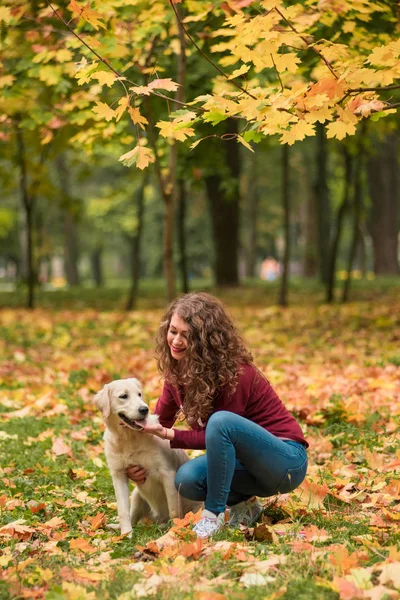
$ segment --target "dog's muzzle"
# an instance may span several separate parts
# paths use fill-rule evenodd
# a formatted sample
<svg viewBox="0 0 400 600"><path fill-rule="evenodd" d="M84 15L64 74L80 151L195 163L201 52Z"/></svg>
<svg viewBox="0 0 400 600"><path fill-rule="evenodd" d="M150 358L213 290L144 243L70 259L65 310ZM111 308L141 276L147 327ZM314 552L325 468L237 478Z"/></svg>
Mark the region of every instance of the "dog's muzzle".
<svg viewBox="0 0 400 600"><path fill-rule="evenodd" d="M118 412L118 417L131 428L137 430L139 430L143 429L143 428L132 420L127 417L124 413L120 412L119 414ZM136 419L136 421L141 421L145 422L144 418L140 419Z"/></svg>

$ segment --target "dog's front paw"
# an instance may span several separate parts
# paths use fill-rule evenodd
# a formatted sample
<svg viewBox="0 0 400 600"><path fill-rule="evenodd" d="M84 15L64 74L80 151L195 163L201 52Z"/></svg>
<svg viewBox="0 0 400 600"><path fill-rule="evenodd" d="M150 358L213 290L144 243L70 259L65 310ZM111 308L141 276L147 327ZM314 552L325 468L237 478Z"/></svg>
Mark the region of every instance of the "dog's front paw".
<svg viewBox="0 0 400 600"><path fill-rule="evenodd" d="M121 528L121 535L127 535L128 538L131 538L132 536L132 528L127 529L123 528Z"/></svg>
<svg viewBox="0 0 400 600"><path fill-rule="evenodd" d="M111 523L106 525L106 528L110 530L115 530L119 531L120 529L120 525L117 523Z"/></svg>

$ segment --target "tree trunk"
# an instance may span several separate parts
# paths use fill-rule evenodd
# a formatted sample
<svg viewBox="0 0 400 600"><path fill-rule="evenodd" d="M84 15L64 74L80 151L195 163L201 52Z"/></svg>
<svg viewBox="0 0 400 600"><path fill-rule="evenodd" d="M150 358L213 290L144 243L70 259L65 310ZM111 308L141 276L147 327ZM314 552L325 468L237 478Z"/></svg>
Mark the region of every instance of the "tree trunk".
<svg viewBox="0 0 400 600"><path fill-rule="evenodd" d="M396 275L400 274L398 258L399 199L400 192L399 185L399 161L397 156L398 148L398 133L394 132L386 136L383 141L375 143L376 153L368 159L368 175L369 189L372 205L369 222L369 229L372 239L374 251L374 271L376 275Z"/></svg>
<svg viewBox="0 0 400 600"><path fill-rule="evenodd" d="M289 157L289 148L287 144L282 146L282 199L284 219L284 236L285 244L284 248L283 265L279 294L279 305L285 307L288 305L288 284L289 276L290 254L290 180Z"/></svg>
<svg viewBox="0 0 400 600"><path fill-rule="evenodd" d="M352 173L353 159L347 147L344 144L343 148L343 152L345 164L345 173L343 199L337 213L333 239L330 254L327 288L326 291L326 301L331 304L334 300L336 278L336 266L338 253L345 215L349 208L352 182Z"/></svg>
<svg viewBox="0 0 400 600"><path fill-rule="evenodd" d="M354 214L353 223L352 240L348 257L347 274L344 282L342 294L342 303L348 302L350 289L354 259L356 255L357 249L359 242L361 228L362 208L362 181L364 158L364 146L363 142L365 133L366 121L364 121L360 132L355 170L354 185L354 197L353 208Z"/></svg>
<svg viewBox="0 0 400 600"><path fill-rule="evenodd" d="M17 159L19 165L20 173L19 180L22 205L25 213L26 235L26 256L27 278L28 291L27 304L27 308L32 309L35 307L35 290L36 276L34 267L33 246L33 221L35 204L33 195L29 193L26 159L26 151L24 142L23 133L19 125L19 119L17 119L16 128L17 150L18 154Z"/></svg>
<svg viewBox="0 0 400 600"><path fill-rule="evenodd" d="M247 194L248 204L248 236L246 260L246 269L248 277L256 277L257 252L257 238L258 230L257 226L258 222L258 206L259 202L258 193L256 182L256 153L250 157L249 166L250 174L248 178Z"/></svg>
<svg viewBox="0 0 400 600"><path fill-rule="evenodd" d="M238 124L236 119L227 119L227 134L231 138L227 141L223 141L225 151L226 161L230 174L231 186L228 194L222 175L217 174L211 175L205 178L208 199L210 207L215 250L215 262L214 269L216 286L235 286L239 285L238 266L239 236L239 186L240 164L239 149L236 137Z"/></svg>
<svg viewBox="0 0 400 600"><path fill-rule="evenodd" d="M79 245L76 221L71 211L71 202L70 185L68 167L65 155L60 155L56 161L57 170L60 184L61 198L64 221L64 264L65 272L68 284L71 287L79 286L80 282L78 267L79 257Z"/></svg>
<svg viewBox="0 0 400 600"><path fill-rule="evenodd" d="M309 193L307 197L305 224L305 247L303 267L303 275L306 277L315 277L318 269L317 250L317 239L316 216L316 198L313 193Z"/></svg>
<svg viewBox="0 0 400 600"><path fill-rule="evenodd" d="M126 306L126 310L133 310L136 308L137 302L140 274L141 243L143 228L144 207L145 191L148 182L149 170L145 170L141 184L137 192L136 198L137 210L137 227L136 234L133 238L131 248L132 252L131 271L131 286Z"/></svg>
<svg viewBox="0 0 400 600"><path fill-rule="evenodd" d="M103 247L98 246L91 252L91 257L92 275L95 282L96 287L99 288L103 287L104 283L104 278L102 261Z"/></svg>
<svg viewBox="0 0 400 600"><path fill-rule="evenodd" d="M317 173L314 190L316 201L318 229L318 243L319 269L321 281L326 284L328 280L329 260L330 228L330 219L331 213L327 173L327 145L324 126L318 122L316 132L317 154L316 159Z"/></svg>
<svg viewBox="0 0 400 600"><path fill-rule="evenodd" d="M178 229L179 256L180 256L179 262L181 279L181 287L183 293L188 293L189 289L189 283L187 265L186 240L185 230L186 210L186 191L185 182L180 178L177 183L178 189L177 215Z"/></svg>

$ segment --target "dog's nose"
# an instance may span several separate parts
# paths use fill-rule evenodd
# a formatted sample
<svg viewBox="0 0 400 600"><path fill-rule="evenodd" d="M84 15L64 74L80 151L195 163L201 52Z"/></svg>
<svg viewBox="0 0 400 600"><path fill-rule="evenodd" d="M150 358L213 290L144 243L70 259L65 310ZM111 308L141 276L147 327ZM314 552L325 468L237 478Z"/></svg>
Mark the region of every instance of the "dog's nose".
<svg viewBox="0 0 400 600"><path fill-rule="evenodd" d="M149 410L150 409L146 406L143 406L138 409L139 414L144 417L148 414Z"/></svg>

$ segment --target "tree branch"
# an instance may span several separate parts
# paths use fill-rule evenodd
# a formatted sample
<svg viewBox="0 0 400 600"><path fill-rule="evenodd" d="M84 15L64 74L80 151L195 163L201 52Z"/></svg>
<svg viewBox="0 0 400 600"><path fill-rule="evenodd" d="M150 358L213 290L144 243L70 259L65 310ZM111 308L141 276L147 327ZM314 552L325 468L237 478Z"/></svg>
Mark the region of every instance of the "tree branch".
<svg viewBox="0 0 400 600"><path fill-rule="evenodd" d="M173 0L168 0L175 14L176 18L185 34L198 51L213 67L215 69L223 76L228 80L237 88L244 93L253 99L257 101L257 98L233 80L230 80L228 75L216 64L207 56L194 40L188 31L185 27L180 19L174 4Z"/></svg>

